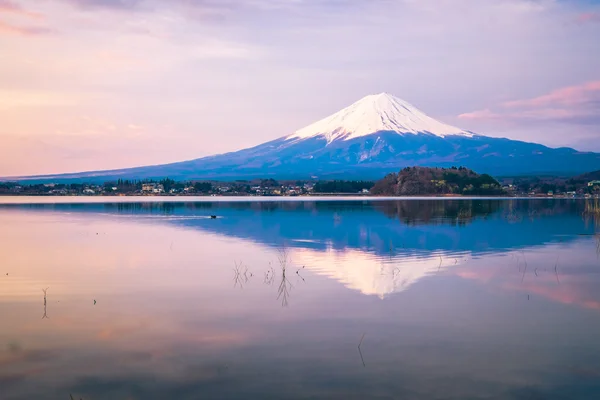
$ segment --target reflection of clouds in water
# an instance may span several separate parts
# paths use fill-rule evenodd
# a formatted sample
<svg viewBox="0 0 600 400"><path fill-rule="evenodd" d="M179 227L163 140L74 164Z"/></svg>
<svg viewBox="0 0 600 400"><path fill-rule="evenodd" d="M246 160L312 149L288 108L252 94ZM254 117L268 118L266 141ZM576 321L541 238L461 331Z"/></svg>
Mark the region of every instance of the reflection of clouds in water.
<svg viewBox="0 0 600 400"><path fill-rule="evenodd" d="M600 285L600 268L595 262L593 254L595 245L589 237L564 245L557 244L521 250L500 255L491 255L479 260L475 260L468 266L453 271L457 276L486 283L508 291L520 292L524 295L538 296L553 302L581 307L589 309L600 310L600 293L597 289Z"/></svg>
<svg viewBox="0 0 600 400"><path fill-rule="evenodd" d="M216 376L210 363L217 364L222 360L210 361L217 353L233 351L249 344L253 335L249 330L233 331L225 327L208 327L203 324L181 324L181 316L169 317L162 313L154 318L135 317L132 309L127 316L114 315L101 321L85 321L85 316L80 314L69 320L32 332L26 331L10 332L23 327L11 326L2 334L11 337L18 334L23 341L9 343L5 351L0 350L0 388L16 391L0 393L0 399L5 395L16 399L39 398L41 392L47 394L63 388L65 393L73 392L79 380L110 380L117 376L128 384L116 390L116 398L125 398L135 392L130 385L140 376L151 376L175 384L183 380L191 382L203 375L209 380ZM105 389L99 389L98 393L91 391L81 391L82 398L95 398ZM159 398L147 386L148 398ZM57 393L56 398L62 398L63 393ZM36 386L26 383L37 382Z"/></svg>
<svg viewBox="0 0 600 400"><path fill-rule="evenodd" d="M347 287L367 295L375 295L383 299L391 294L402 292L425 277L432 276L447 270L458 276L483 282L509 290L538 295L557 302L582 306L587 308L600 309L600 294L594 289L596 284L600 284L599 271L594 269L591 262L596 243L591 244L581 240L565 246L550 245L504 253L482 254L474 259L470 253L453 253L431 252L414 255L391 254L387 257L365 251L350 249L337 250L330 248L324 251L296 247L291 250L295 264L305 265L307 269L340 282Z"/></svg>
<svg viewBox="0 0 600 400"><path fill-rule="evenodd" d="M63 220L55 214L29 214L22 226L1 226L10 259L10 276L0 283L0 294L10 287L13 295L0 297L8 322L2 326L2 336L20 343L0 352L0 385L10 399L67 397L69 392L84 398L290 398L308 396L327 398L366 398L372 395L423 398L513 398L550 397L554 389L566 391L565 398L592 398L565 376L565 359L590 382L598 381L590 362L571 356L573 349L554 337L572 339L576 328L593 337L599 330L588 314L598 302L598 266L593 237L577 238L572 235L581 232L580 214L568 219L538 218L535 226L527 219L519 226L492 219L479 219L465 226L429 225L408 226L368 210L353 214L339 209L343 222L333 231L332 211L319 210L326 223L290 213L242 213L221 220L158 218L120 220L92 213ZM275 300L282 275L276 247L283 241L288 242L289 278L295 284L288 310ZM234 260L243 260L256 275L241 291L230 289ZM531 305L547 305L545 312L532 314L529 307L515 310L513 298L524 300L531 293ZM49 286L50 320L39 321L42 296L40 289ZM528 270L523 272L524 261L511 258L515 243L524 248ZM359 361L356 347L364 331L368 332L363 347L367 368ZM474 250L477 243L495 244L486 253ZM568 243L547 245L560 232ZM560 286L553 269L559 255ZM552 302L581 305L587 309L558 306ZM593 341L584 336L585 350L594 349ZM539 336L538 323L550 327ZM39 241L36 254L26 250ZM90 288L99 305L93 309ZM297 271L306 276L305 289ZM12 290L11 279L21 283ZM516 359L522 368L515 372Z"/></svg>
<svg viewBox="0 0 600 400"><path fill-rule="evenodd" d="M0 367L6 367L18 363L31 363L47 361L55 359L59 355L57 351L44 350L38 349L27 349L19 342L12 341L5 350L0 350Z"/></svg>
<svg viewBox="0 0 600 400"><path fill-rule="evenodd" d="M0 281L0 300L4 299L13 301L29 299L43 298L43 293L39 291L50 285L53 289L53 292L57 292L64 291L67 286L66 282L62 280L54 279L45 280L33 279L17 275L15 272L13 275Z"/></svg>
<svg viewBox="0 0 600 400"><path fill-rule="evenodd" d="M6 388L36 377L47 372L50 368L49 364L58 360L60 356L60 352L56 350L25 348L22 343L14 341L8 344L6 350L0 350L0 388L4 387Z"/></svg>

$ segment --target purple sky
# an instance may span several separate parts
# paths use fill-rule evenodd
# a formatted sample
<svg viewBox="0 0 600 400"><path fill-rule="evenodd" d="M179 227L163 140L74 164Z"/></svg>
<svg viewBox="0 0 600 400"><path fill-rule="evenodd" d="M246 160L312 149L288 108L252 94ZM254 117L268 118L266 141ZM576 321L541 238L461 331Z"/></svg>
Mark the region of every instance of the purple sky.
<svg viewBox="0 0 600 400"><path fill-rule="evenodd" d="M244 148L289 134L370 94L386 91L408 101L438 120L486 135L506 137L600 152L600 2L579 0L139 0L0 0L0 176L126 167L176 161Z"/></svg>

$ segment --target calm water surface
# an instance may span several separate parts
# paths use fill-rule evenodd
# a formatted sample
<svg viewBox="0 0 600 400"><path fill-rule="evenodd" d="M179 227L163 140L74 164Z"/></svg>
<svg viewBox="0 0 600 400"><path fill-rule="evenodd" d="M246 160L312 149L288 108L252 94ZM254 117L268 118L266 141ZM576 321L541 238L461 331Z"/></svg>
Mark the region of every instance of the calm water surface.
<svg viewBox="0 0 600 400"><path fill-rule="evenodd" d="M600 399L600 235L600 219L586 213L584 200L439 200L357 201L130 203L0 205L0 399L113 399Z"/></svg>

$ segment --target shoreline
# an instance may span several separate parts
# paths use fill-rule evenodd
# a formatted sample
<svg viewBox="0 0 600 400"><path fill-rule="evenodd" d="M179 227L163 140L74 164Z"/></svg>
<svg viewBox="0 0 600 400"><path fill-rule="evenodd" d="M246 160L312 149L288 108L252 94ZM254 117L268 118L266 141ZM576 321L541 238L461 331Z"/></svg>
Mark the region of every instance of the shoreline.
<svg viewBox="0 0 600 400"><path fill-rule="evenodd" d="M223 203L230 202L300 202L323 201L384 201L413 200L428 200L432 201L441 200L451 201L466 200L596 200L598 199L580 197L516 196L512 197L508 196L381 196L353 195L293 196L159 196L138 195L118 196L45 196L41 195L27 196L12 195L8 196L0 196L0 205L57 204L97 204L120 203L187 203L202 202L206 203L215 202Z"/></svg>

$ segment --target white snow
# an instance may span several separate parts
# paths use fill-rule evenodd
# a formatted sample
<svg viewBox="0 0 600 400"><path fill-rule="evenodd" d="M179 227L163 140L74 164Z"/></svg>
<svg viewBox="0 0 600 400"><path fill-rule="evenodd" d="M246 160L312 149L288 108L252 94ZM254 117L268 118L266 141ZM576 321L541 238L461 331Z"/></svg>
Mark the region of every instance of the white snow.
<svg viewBox="0 0 600 400"><path fill-rule="evenodd" d="M449 135L473 136L473 134L458 128L444 124L430 117L411 104L387 93L367 96L338 112L302 129L287 137L289 139L301 139L320 136L326 137L328 143L338 140L349 140L383 131L392 131L401 134L420 134L427 133L442 137Z"/></svg>

